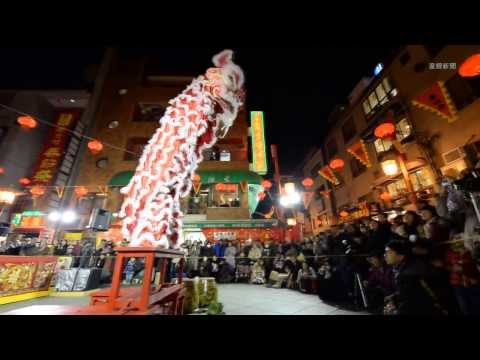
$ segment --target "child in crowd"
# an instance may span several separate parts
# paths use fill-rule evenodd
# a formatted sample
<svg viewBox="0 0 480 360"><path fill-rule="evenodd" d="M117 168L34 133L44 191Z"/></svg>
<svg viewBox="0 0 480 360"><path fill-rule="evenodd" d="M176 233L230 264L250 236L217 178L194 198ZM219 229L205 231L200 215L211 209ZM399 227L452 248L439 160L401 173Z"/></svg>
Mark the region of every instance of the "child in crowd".
<svg viewBox="0 0 480 360"><path fill-rule="evenodd" d="M265 283L265 273L264 264L262 259L260 259L253 265L251 273L251 283L254 284L258 284L260 285Z"/></svg>
<svg viewBox="0 0 480 360"><path fill-rule="evenodd" d="M364 285L369 303L369 306L372 311L381 313L384 303L384 298L392 294L393 292L393 275L392 268L386 264L381 253L374 253L366 259L370 265L367 280L364 281Z"/></svg>
<svg viewBox="0 0 480 360"><path fill-rule="evenodd" d="M308 293L314 293L316 286L315 281L316 283L316 275L315 270L305 261L301 264L302 268L298 271L297 280L297 284L298 288L301 292Z"/></svg>
<svg viewBox="0 0 480 360"><path fill-rule="evenodd" d="M124 269L125 278L125 282L126 284L130 284L134 275L135 271L135 258L131 257L128 261Z"/></svg>

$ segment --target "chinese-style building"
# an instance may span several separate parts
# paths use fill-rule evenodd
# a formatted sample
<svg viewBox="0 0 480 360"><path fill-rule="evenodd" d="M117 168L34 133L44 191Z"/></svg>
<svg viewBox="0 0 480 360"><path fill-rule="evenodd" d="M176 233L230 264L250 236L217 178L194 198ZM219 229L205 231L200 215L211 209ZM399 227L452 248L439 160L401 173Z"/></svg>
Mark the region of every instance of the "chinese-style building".
<svg viewBox="0 0 480 360"><path fill-rule="evenodd" d="M117 52L112 62L101 93L98 108L90 136L98 141L114 146L104 146L102 151L96 155L86 152L81 160L79 175L74 185L88 189L87 194L75 200L77 211L81 218L79 228L86 227L93 209L101 208L117 214L124 198L119 189L128 184L136 167L144 146L159 125L159 121L168 105L168 101L178 95L199 73L189 74L180 69L175 72L163 65L161 58L144 54L127 54ZM252 220L251 216L258 203L257 195L261 188L262 177L267 171L263 117L261 112L248 113L244 108L239 113L238 117L225 138L219 140L215 147L204 153L204 160L198 168L200 182L182 202L182 210L185 214L183 232L186 238L199 237L214 240L220 237L244 240L249 238L262 240L278 237L276 229L277 220ZM113 223L109 233L104 235L115 241L121 240L118 218ZM249 161L249 137L251 133L251 161Z"/></svg>
<svg viewBox="0 0 480 360"><path fill-rule="evenodd" d="M386 175L383 167L394 149L393 141L376 136L375 131L379 125L386 123L394 124L396 137L405 156L405 168L417 198L435 202L435 195L439 188L439 179L446 175L457 179L463 170L473 167L478 160L480 149L480 123L477 116L480 109L480 78L465 78L459 75L458 70L463 61L479 50L478 44L457 46L405 46L375 68L374 74L361 80L353 90L346 105L339 105L332 111L329 121L329 131L318 147L308 158L303 169L304 175L315 178L316 197L309 207L315 234L332 225L360 217L368 211L369 215L378 211L393 211L397 209L412 209L412 204L402 172L398 170L390 175ZM333 170L331 161L341 159L344 165Z"/></svg>

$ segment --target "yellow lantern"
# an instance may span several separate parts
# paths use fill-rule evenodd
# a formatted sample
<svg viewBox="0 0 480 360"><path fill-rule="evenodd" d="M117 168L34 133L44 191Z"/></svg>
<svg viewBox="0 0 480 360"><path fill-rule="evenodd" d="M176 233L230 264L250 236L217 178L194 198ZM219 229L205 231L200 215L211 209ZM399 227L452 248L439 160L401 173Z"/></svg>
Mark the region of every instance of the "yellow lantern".
<svg viewBox="0 0 480 360"><path fill-rule="evenodd" d="M398 172L398 165L396 161L397 160L386 160L381 163L382 169L385 174L385 175L390 176L396 175Z"/></svg>

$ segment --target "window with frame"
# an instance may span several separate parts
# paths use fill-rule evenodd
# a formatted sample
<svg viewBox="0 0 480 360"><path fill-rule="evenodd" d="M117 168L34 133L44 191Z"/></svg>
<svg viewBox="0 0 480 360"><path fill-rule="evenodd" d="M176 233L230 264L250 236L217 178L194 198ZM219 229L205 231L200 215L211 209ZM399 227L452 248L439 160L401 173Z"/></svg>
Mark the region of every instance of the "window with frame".
<svg viewBox="0 0 480 360"><path fill-rule="evenodd" d="M398 91L394 88L392 86L389 79L386 76L375 88L367 97L362 104L365 115L369 115L374 113L378 107L388 102L397 95Z"/></svg>
<svg viewBox="0 0 480 360"><path fill-rule="evenodd" d="M414 190L417 191L427 188L433 185L433 182L427 171L425 169L421 169L410 174L410 177L412 184Z"/></svg>
<svg viewBox="0 0 480 360"><path fill-rule="evenodd" d="M355 179L357 177L366 171L366 166L355 158L351 158L353 159L350 159L350 166L352 174L352 175Z"/></svg>
<svg viewBox="0 0 480 360"><path fill-rule="evenodd" d="M322 185L318 187L316 191L316 199L319 205L319 211L322 211L326 209L324 196L323 196L322 192L325 191L325 185Z"/></svg>
<svg viewBox="0 0 480 360"><path fill-rule="evenodd" d="M138 103L135 109L134 115L132 121L137 122L158 122L164 114L165 110L164 106L158 103Z"/></svg>
<svg viewBox="0 0 480 360"><path fill-rule="evenodd" d="M374 142L374 146L377 154L380 154L386 151L390 150L393 145L393 142L389 140L380 139L376 139Z"/></svg>
<svg viewBox="0 0 480 360"><path fill-rule="evenodd" d="M230 183L218 183L213 186L212 204L210 205L213 207L240 207L240 203L238 191L238 184Z"/></svg>
<svg viewBox="0 0 480 360"><path fill-rule="evenodd" d="M342 127L342 132L343 138L345 143L348 143L355 135L357 130L356 129L355 123L353 117L350 117L345 123Z"/></svg>
<svg viewBox="0 0 480 360"><path fill-rule="evenodd" d="M397 139L400 141L410 136L412 132L411 126L407 118L402 118L396 125L396 131Z"/></svg>
<svg viewBox="0 0 480 360"><path fill-rule="evenodd" d="M134 161L139 159L142 153L145 146L148 142L148 138L139 137L135 137L133 138L129 138L127 142L126 149L128 151L125 151L124 156L124 161Z"/></svg>
<svg viewBox="0 0 480 360"><path fill-rule="evenodd" d="M196 195L193 189L189 198L188 199L188 205L187 214L206 214L206 209L211 206L210 195L211 193L210 188L210 184L201 184L200 191Z"/></svg>
<svg viewBox="0 0 480 360"><path fill-rule="evenodd" d="M326 146L327 154L329 159L331 159L336 155L338 151L337 144L335 140L335 138L333 138L329 140Z"/></svg>
<svg viewBox="0 0 480 360"><path fill-rule="evenodd" d="M459 75L460 74L456 74L445 82L445 86L457 110L460 110L467 106L477 99L480 95L480 78L464 78Z"/></svg>
<svg viewBox="0 0 480 360"><path fill-rule="evenodd" d="M400 196L406 192L406 185L404 180L402 179L395 181L387 185L387 189L390 194L394 197Z"/></svg>

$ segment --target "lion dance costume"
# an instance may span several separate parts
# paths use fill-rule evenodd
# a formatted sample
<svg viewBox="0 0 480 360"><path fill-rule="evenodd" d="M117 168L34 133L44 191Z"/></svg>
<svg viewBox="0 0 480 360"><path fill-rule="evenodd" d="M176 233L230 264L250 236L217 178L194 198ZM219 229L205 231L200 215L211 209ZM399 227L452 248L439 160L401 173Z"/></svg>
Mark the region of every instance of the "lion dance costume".
<svg viewBox="0 0 480 360"><path fill-rule="evenodd" d="M179 244L179 236L182 214L180 207L180 197L188 196L192 187L192 177L203 158L201 153L214 145L219 137L224 137L235 120L244 98L243 86L244 78L241 68L232 62L233 51L225 50L213 58L214 68L208 69L205 75L197 78L178 96L169 102L169 106L160 121L160 126L146 145L134 175L128 185L121 190L125 197L120 213L123 219L122 233L131 246L161 246L167 248L177 248Z"/></svg>

